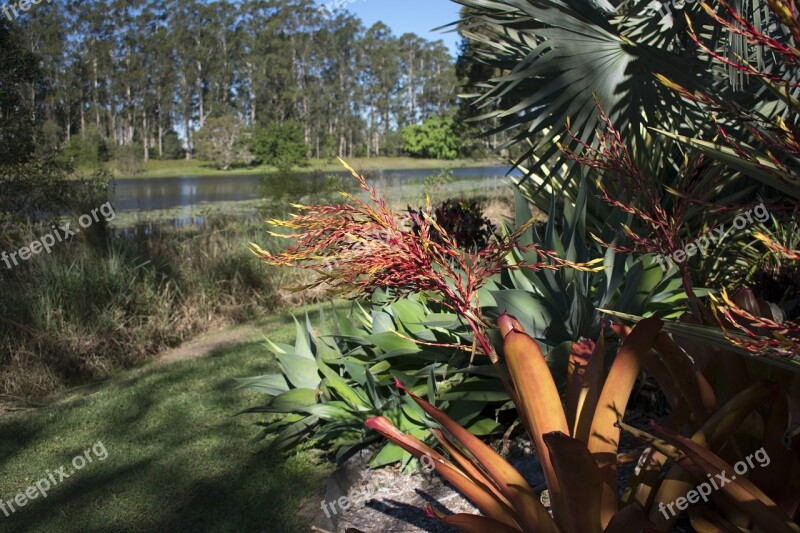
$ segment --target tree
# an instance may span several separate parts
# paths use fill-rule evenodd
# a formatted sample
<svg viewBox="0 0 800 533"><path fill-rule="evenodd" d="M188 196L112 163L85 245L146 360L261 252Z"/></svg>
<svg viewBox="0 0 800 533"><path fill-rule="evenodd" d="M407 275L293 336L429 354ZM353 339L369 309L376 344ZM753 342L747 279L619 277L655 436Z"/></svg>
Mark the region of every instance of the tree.
<svg viewBox="0 0 800 533"><path fill-rule="evenodd" d="M35 55L25 50L21 36L4 19L0 17L0 165L24 162L29 158L34 148L35 132L35 123L27 95L38 81L38 60Z"/></svg>
<svg viewBox="0 0 800 533"><path fill-rule="evenodd" d="M378 24L367 30L359 19L346 13L333 18L321 15L314 0L220 0L205 2L194 0L83 0L79 2L44 2L15 21L23 48L40 58L41 82L8 85L22 96L17 104L28 109L13 116L31 119L37 128L47 123L46 146L63 148L98 131L111 147L136 145L144 159L174 157L175 138L169 132L179 132L183 156L191 160L195 134L211 116L232 109L243 118L244 125L251 129L293 121L299 124L308 154L323 158L400 153L400 129L433 115L450 113L455 97L455 79L452 59L440 41L432 43L410 33L397 38L386 25Z"/></svg>
<svg viewBox="0 0 800 533"><path fill-rule="evenodd" d="M205 125L196 134L194 140L197 151L202 158L213 162L217 169L228 170L233 166L249 163L252 158L247 148L247 139L243 121L238 116L229 113L224 115L210 117L205 121Z"/></svg>
<svg viewBox="0 0 800 533"><path fill-rule="evenodd" d="M457 126L452 118L436 116L428 119L421 125L415 125L405 128L402 132L403 148L405 152L417 157L425 157L439 159L456 159L459 155L462 144L460 133Z"/></svg>
<svg viewBox="0 0 800 533"><path fill-rule="evenodd" d="M257 160L263 164L275 166L282 169L288 169L306 162L307 147L304 141L303 130L301 125L293 120L282 124L273 123L266 127L259 130L254 134L251 144L251 149Z"/></svg>

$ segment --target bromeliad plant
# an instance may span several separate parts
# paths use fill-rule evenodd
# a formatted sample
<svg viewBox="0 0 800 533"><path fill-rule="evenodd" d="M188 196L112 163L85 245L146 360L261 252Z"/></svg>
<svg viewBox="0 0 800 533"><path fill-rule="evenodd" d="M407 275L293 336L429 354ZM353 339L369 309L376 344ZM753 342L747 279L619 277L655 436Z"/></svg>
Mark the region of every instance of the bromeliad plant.
<svg viewBox="0 0 800 533"><path fill-rule="evenodd" d="M268 264L276 266L293 266L318 272L321 276L309 286L328 285L336 294L353 299L367 298L379 290L386 290L395 299L414 293L423 293L464 321L474 334L474 342L494 362L498 359L486 335L487 324L483 320L478 293L494 275L512 269L553 270L567 267L588 271L601 270L595 266L600 260L587 263L575 263L559 258L555 252L543 249L534 243L523 246L522 250L537 258L533 261L522 261L511 265L507 260L508 253L517 247L520 237L534 223L532 218L507 235L494 239L481 249L465 250L433 217L430 204L419 213L394 213L358 173L342 161L368 197L368 202L349 194L342 193L350 202L343 205L295 206L304 213L286 221L271 220L274 226L290 229L295 233L274 235L298 241L284 252L273 254L251 243L252 251Z"/></svg>
<svg viewBox="0 0 800 533"><path fill-rule="evenodd" d="M776 483L764 491L746 476L738 476L712 497L713 506L692 506L693 523L707 527L738 527L743 517L766 531L799 532L800 528L791 518L800 504L800 491L792 487L792 472L797 472L800 441L796 436L789 449L780 450L792 400L773 382L758 382L744 389L714 414L715 394L688 356L661 330L662 322L657 318L644 319L632 329L615 327L624 340L604 381L603 376L603 335L596 344L577 345L570 360L573 364L565 410L539 347L514 318L504 314L497 320L503 337L503 353L517 398L517 411L534 444L546 478L552 504L552 518L525 479L499 455L432 404L397 383L442 428L433 430L449 458L394 427L389 420L379 417L366 424L416 456L429 455L436 471L475 503L485 516L464 514L444 515L428 505L425 510L445 523L467 532L625 532L651 529L668 530L673 521L659 510L687 492L696 484L733 467L710 449L720 449L748 417L759 417L758 408L765 400L774 399L762 437L782 462ZM652 424L654 436L620 422L638 374L643 368L654 374L675 408L663 427ZM621 427L649 444L640 457L637 469L621 501L617 499L617 467ZM690 440L675 430L691 420L697 429ZM668 457L676 462L665 478L660 475Z"/></svg>
<svg viewBox="0 0 800 533"><path fill-rule="evenodd" d="M505 400L513 394L502 368L483 369L473 364L476 352L488 355L492 364L499 362L494 347L488 338L478 294L496 274L513 269L558 269L566 266L591 271L597 262L581 263L566 261L532 243L521 247L529 259L509 264L506 259L520 237L532 225L532 219L502 238L494 237L481 247L463 247L447 228L437 222L430 205L418 212L394 213L360 175L345 164L368 197L368 202L342 192L348 202L337 205L294 206L304 212L287 221L272 220L272 225L296 231L274 235L297 240L285 252L273 254L252 243L252 251L270 265L299 267L317 272L320 277L307 288L326 284L340 295L354 299L364 299L384 292L401 306L400 297L419 294L431 304L452 313L446 322L451 330L465 325L473 344L469 361L449 361L452 370L493 376L503 381L505 392L493 390L493 400ZM437 361L431 350L422 357L408 358L409 352L382 346L374 330L372 335L362 335L367 342L356 342L361 353L354 353L352 344L359 335L345 335L336 340L319 338L314 345L328 352L292 354L287 348L277 352L287 379L277 375L255 380L250 386L261 387L266 379L271 400L261 410L268 412L292 412L292 417L266 427L265 432L281 431L277 442L293 444L322 422L320 412L331 415L335 406L348 412L336 411L345 424L322 424L321 436L342 450L363 442L362 435L350 426L367 415L374 416L381 401L376 397L370 398L348 391L349 400L343 397L344 386L335 391L333 365L340 365L339 373L348 373L351 380L364 371L351 369L348 364L367 365L379 384L389 376L428 377L428 372L434 370L451 377L443 383L445 387L458 384L469 389L474 399L484 385L427 365ZM400 343L406 349L420 345L430 349L461 350L464 335L434 334L425 330L426 317L420 316L418 325L379 332L390 336L389 343ZM317 387L322 389L324 400L345 402L328 407L314 401ZM383 359L380 371L369 365L373 357ZM303 376L291 376L291 366L303 367ZM387 361L397 362L399 354L407 360L390 369ZM367 348L371 342L378 346L378 353ZM437 382L429 379L428 386L433 390ZM301 394L302 402L293 402Z"/></svg>

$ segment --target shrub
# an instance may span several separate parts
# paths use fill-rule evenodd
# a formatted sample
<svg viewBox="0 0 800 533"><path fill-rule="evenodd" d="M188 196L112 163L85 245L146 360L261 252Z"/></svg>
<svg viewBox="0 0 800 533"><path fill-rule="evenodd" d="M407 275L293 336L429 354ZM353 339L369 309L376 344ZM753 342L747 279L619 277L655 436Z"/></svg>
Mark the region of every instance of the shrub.
<svg viewBox="0 0 800 533"><path fill-rule="evenodd" d="M134 176L141 170L143 163L143 147L137 143L117 147L115 151L115 160L117 169L123 176Z"/></svg>
<svg viewBox="0 0 800 533"><path fill-rule="evenodd" d="M252 158L248 149L248 137L245 131L245 127L240 117L233 113L210 117L206 120L204 126L194 135L194 142L199 156L203 159L212 162L218 170L227 170L234 166L249 164Z"/></svg>
<svg viewBox="0 0 800 533"><path fill-rule="evenodd" d="M294 120L282 123L274 122L263 128L256 131L250 144L252 152L259 163L273 166L283 169L289 169L293 167L306 164L306 159L308 148L305 143L302 125Z"/></svg>
<svg viewBox="0 0 800 533"><path fill-rule="evenodd" d="M450 199L433 208L433 217L439 228L443 229L445 234L453 238L462 249L476 251L486 247L494 235L495 227L484 215L480 205L477 201L457 200ZM442 234L437 227L431 227L432 233L430 237L434 242L442 243ZM419 218L424 209L423 207L418 211L408 208L409 213ZM415 233L421 231L419 224L413 224L412 228Z"/></svg>
<svg viewBox="0 0 800 533"><path fill-rule="evenodd" d="M461 147L461 135L453 118L436 116L425 120L422 125L414 125L406 127L402 132L403 150L412 156L451 160L458 158Z"/></svg>
<svg viewBox="0 0 800 533"><path fill-rule="evenodd" d="M99 171L89 178L79 178L71 168L55 161L45 160L13 165L0 165L0 183L3 193L0 197L0 230L6 240L15 234L19 228L26 228L29 221L54 222L61 216L76 211L85 212L84 207L90 204L90 209L101 205L107 201L108 176Z"/></svg>
<svg viewBox="0 0 800 533"><path fill-rule="evenodd" d="M185 150L184 145L177 132L171 130L164 133L162 140L162 154L161 159L166 160L177 160L183 158L185 155Z"/></svg>
<svg viewBox="0 0 800 533"><path fill-rule="evenodd" d="M111 158L113 148L109 140L105 138L97 126L90 123L82 134L74 135L58 158L67 164L84 167L96 168Z"/></svg>

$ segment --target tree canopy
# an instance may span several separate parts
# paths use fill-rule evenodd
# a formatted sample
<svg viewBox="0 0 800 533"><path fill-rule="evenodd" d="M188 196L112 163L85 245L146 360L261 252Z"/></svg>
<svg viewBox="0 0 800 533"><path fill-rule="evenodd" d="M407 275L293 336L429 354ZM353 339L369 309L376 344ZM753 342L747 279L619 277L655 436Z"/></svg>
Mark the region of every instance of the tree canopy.
<svg viewBox="0 0 800 533"><path fill-rule="evenodd" d="M391 132L449 110L457 92L454 61L442 41L431 42L412 34L396 36L381 22L366 29L359 19L346 13L332 17L320 12L314 0L219 1L177 0L96 0L41 3L14 22L24 35L25 51L41 56L44 82L32 91L26 101L39 125L48 124L51 141L63 148L74 138L97 130L115 146L139 145L144 159L173 156L174 135L180 136L187 159L194 155L194 136L212 116L230 108L241 117L243 126L253 131L274 123L298 122L311 157L392 155L401 149ZM20 63L26 56L7 52L4 44L1 53Z"/></svg>

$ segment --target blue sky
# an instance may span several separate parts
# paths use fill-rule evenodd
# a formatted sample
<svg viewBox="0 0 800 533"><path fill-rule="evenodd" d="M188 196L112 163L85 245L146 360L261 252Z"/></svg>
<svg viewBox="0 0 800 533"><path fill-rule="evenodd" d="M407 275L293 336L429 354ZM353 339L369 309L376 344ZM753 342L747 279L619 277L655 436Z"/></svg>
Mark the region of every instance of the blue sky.
<svg viewBox="0 0 800 533"><path fill-rule="evenodd" d="M364 25L368 27L376 22L381 21L391 28L397 36L409 32L415 33L429 40L443 40L450 50L453 56L457 56L457 44L461 39L456 33L430 32L434 28L456 21L461 6L449 0L356 0L351 3L346 3L343 8L362 19Z"/></svg>

